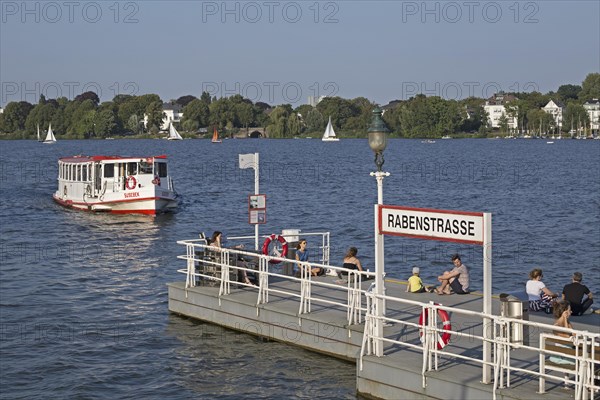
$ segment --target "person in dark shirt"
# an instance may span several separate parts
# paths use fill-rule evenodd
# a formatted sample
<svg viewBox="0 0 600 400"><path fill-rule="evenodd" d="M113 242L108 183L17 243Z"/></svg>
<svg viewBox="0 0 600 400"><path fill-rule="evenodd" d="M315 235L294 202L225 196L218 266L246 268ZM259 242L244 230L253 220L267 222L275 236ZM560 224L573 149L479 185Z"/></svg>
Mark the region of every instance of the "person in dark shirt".
<svg viewBox="0 0 600 400"><path fill-rule="evenodd" d="M592 313L593 311L590 306L593 304L593 295L587 286L586 286L581 283L582 279L582 274L579 272L574 272L572 279L572 283L565 285L562 292L562 298L570 303L573 316L580 316L587 312Z"/></svg>

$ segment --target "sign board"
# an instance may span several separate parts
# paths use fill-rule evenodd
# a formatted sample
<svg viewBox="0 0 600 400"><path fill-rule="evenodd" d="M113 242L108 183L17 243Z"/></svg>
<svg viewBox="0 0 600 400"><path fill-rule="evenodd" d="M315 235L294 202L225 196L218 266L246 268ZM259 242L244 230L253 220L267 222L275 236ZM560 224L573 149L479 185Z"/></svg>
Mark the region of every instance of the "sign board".
<svg viewBox="0 0 600 400"><path fill-rule="evenodd" d="M417 238L483 245L484 241L484 232L483 213L427 209L380 205L378 209L378 224L379 234L413 237Z"/></svg>
<svg viewBox="0 0 600 400"><path fill-rule="evenodd" d="M266 195L262 194L254 195L249 195L248 198L249 224L266 224Z"/></svg>

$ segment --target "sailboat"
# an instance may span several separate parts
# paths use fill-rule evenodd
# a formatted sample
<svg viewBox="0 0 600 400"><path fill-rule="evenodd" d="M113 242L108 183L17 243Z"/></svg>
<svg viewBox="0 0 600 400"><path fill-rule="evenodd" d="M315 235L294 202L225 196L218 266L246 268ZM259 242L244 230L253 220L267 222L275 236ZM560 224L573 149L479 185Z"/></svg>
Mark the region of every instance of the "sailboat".
<svg viewBox="0 0 600 400"><path fill-rule="evenodd" d="M219 138L218 132L215 126L212 139L212 143L222 143L222 139L221 141Z"/></svg>
<svg viewBox="0 0 600 400"><path fill-rule="evenodd" d="M167 140L181 140L183 139L176 129L173 125L174 124L170 123L169 128L169 135L167 138Z"/></svg>
<svg viewBox="0 0 600 400"><path fill-rule="evenodd" d="M41 142L40 133L39 123L38 125L37 123L37 141L40 142Z"/></svg>
<svg viewBox="0 0 600 400"><path fill-rule="evenodd" d="M42 142L45 144L53 144L57 141L51 128L51 124L50 122L47 134L45 140Z"/></svg>
<svg viewBox="0 0 600 400"><path fill-rule="evenodd" d="M326 129L322 138L322 141L339 141L339 138L336 137L331 121L331 117L329 117L328 125L327 125Z"/></svg>

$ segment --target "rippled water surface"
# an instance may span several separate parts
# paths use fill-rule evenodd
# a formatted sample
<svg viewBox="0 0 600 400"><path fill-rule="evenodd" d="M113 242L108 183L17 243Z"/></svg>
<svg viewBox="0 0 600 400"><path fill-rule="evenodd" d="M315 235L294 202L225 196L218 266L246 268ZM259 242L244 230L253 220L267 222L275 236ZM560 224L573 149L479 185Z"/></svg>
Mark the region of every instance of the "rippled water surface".
<svg viewBox="0 0 600 400"><path fill-rule="evenodd" d="M49 146L30 141L2 142L0 153L1 244L0 285L0 394L1 398L185 398L355 398L355 366L320 355L168 314L166 282L184 279L175 272L184 265L175 256L185 252L175 241L196 237L199 231L223 230L226 235L253 234L253 228L247 224L247 195L254 190L253 171L237 169L237 154L259 152L261 163L261 192L267 194L268 223L261 226L261 233L275 233L285 229L332 232L332 263L339 263L347 246L355 245L366 267L373 269L373 204L376 200L373 157L365 140L343 140L336 144L312 140L227 140L216 146L205 140L166 141L160 140L65 141ZM493 213L493 290L519 290L532 267L543 267L546 285L559 291L575 269L581 271L593 292L600 292L600 141L563 140L549 146L543 140L445 140L430 144L409 140L390 140L384 168L392 174L383 181L385 204ZM168 155L175 185L183 200L178 212L155 218L93 214L66 210L53 203L50 195L56 190L57 158L77 154ZM474 289L481 288L482 249L475 246L386 237L386 271L389 277L407 279L412 266L417 264L426 283L451 266L448 255L458 251L471 269Z"/></svg>

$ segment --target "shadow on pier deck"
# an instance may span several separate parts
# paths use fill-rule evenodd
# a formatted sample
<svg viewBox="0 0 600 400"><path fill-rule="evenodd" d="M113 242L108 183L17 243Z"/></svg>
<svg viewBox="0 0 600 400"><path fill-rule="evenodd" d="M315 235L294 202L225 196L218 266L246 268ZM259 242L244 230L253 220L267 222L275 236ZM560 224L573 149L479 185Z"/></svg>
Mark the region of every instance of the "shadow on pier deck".
<svg viewBox="0 0 600 400"><path fill-rule="evenodd" d="M423 389L422 352L395 344L386 344L384 357L363 356L362 365L358 362L363 336L364 324L348 326L345 310L313 302L310 313L299 315L299 300L270 293L268 303L257 306L257 288L237 287L230 295L219 297L219 287L203 286L185 289L185 282L168 283L169 308L171 312L262 337L287 343L357 363L357 391L366 397L396 399L492 399L493 385L481 383L482 369L480 364L440 356L437 371L426 372L426 385ZM509 387L496 391L497 399L560 399L573 398L573 390L563 388L560 383L546 381L546 394L537 393L539 381L530 375L512 372ZM482 297L476 293L460 296L441 296L426 293L416 294L406 293L404 284L393 280L386 280L387 295L427 303L431 300L444 305L480 312L482 308ZM482 352L480 342L462 337L453 339L445 349L455 354L476 356ZM392 318L418 322L421 311L419 307L394 303L387 306L387 315ZM418 345L420 341L418 329L404 326L391 325L384 328L385 337L401 337L404 341ZM460 315L451 315L453 329L480 335L483 330L481 320L472 320ZM512 364L524 369L536 370L539 360L537 355L517 350L511 352ZM600 333L600 315L589 315L571 318L575 329ZM340 300L337 292L328 292L327 288L315 286L312 291L320 297L332 296L332 300ZM531 321L553 324L552 316L536 313L530 316ZM271 289L279 287L289 290L299 283L282 281L268 283ZM530 332L531 345L536 345L540 332ZM499 301L494 301L494 314L499 314ZM334 278L322 277L316 279L334 282Z"/></svg>

